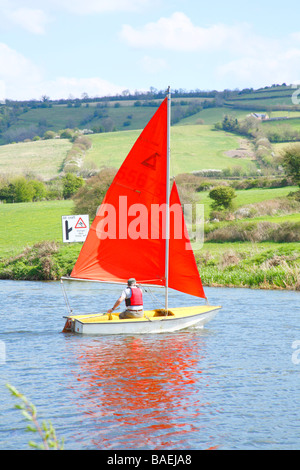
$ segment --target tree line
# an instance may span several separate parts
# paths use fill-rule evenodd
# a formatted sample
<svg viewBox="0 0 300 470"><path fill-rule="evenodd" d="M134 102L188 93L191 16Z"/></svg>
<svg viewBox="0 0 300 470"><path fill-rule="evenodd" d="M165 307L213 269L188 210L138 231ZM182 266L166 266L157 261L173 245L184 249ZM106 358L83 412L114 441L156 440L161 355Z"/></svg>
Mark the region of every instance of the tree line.
<svg viewBox="0 0 300 470"><path fill-rule="evenodd" d="M68 199L73 196L84 183L84 179L75 175L72 173L68 173L61 178L56 178L48 182L44 182L40 180L29 177L19 176L10 179L2 178L0 181L0 203L13 203L32 202L45 200L62 199Z"/></svg>

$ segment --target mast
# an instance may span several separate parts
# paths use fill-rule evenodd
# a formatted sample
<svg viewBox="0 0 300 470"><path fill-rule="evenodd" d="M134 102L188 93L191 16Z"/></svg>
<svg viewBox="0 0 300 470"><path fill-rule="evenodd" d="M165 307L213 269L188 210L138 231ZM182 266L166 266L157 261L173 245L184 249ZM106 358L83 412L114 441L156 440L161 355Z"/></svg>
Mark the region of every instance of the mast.
<svg viewBox="0 0 300 470"><path fill-rule="evenodd" d="M167 312L168 306L168 292L169 270L169 249L170 227L170 123L171 101L171 93L170 86L168 86L167 93L168 100L167 117L167 160L166 183L166 235L165 258L165 277L166 281L165 288L165 308Z"/></svg>

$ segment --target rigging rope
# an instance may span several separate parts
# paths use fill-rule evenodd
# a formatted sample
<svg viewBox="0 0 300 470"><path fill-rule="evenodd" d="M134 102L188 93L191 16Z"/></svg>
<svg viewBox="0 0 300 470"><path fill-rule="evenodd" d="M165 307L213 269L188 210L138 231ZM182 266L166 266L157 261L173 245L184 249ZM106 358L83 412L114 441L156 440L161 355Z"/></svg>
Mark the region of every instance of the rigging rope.
<svg viewBox="0 0 300 470"><path fill-rule="evenodd" d="M64 283L63 285L63 281L61 278L61 283L64 299L68 310L70 315L72 315L73 311L70 306L68 299L67 294L65 290Z"/></svg>
<svg viewBox="0 0 300 470"><path fill-rule="evenodd" d="M149 293L155 305L156 302L158 306L157 308L159 309L163 308L162 305L162 301L155 296L148 285L147 287L141 285L139 286L145 293Z"/></svg>

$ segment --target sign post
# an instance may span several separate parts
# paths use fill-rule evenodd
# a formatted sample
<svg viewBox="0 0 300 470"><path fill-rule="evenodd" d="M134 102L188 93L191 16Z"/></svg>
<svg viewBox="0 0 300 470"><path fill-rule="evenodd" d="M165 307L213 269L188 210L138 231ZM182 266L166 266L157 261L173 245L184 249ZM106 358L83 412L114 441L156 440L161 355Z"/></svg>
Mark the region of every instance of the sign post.
<svg viewBox="0 0 300 470"><path fill-rule="evenodd" d="M72 242L84 242L87 236L89 229L89 215L68 215L66 216L62 216L62 226L63 242L69 243Z"/></svg>

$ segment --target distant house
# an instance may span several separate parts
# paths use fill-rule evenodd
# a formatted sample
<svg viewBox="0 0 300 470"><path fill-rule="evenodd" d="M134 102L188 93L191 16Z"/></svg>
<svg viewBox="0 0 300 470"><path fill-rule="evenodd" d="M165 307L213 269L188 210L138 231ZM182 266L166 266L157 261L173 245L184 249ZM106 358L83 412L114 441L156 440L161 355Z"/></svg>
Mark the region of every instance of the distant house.
<svg viewBox="0 0 300 470"><path fill-rule="evenodd" d="M260 113L252 113L251 116L259 120L264 121L264 120L268 120L269 118L268 114Z"/></svg>

